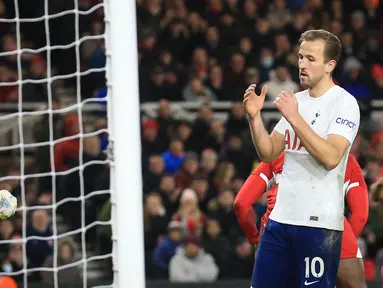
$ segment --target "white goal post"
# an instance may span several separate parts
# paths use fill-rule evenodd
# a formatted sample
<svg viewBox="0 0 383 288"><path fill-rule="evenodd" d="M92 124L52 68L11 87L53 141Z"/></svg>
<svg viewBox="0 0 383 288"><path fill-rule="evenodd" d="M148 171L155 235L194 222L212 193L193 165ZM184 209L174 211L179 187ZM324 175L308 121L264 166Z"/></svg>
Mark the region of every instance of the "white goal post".
<svg viewBox="0 0 383 288"><path fill-rule="evenodd" d="M145 288L144 266L142 194L141 157L140 129L139 118L140 113L138 83L138 69L136 19L136 1L116 0L105 0L106 21L106 37L108 62L107 77L108 93L111 98L111 104L108 113L111 124L111 138L113 145L114 166L112 172L111 187L114 205L112 220L114 224L113 234L116 238L116 246L114 250L114 258L116 262L115 287L128 287Z"/></svg>

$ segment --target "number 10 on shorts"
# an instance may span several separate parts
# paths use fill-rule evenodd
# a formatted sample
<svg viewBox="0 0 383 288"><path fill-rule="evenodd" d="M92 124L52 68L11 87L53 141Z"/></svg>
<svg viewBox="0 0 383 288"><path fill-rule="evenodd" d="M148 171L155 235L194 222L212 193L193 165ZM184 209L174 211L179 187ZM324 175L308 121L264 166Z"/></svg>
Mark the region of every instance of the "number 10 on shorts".
<svg viewBox="0 0 383 288"><path fill-rule="evenodd" d="M311 275L316 278L320 278L324 273L324 261L319 257L313 257L310 262L310 257L307 257L304 259L305 263L305 276L306 278L310 278Z"/></svg>

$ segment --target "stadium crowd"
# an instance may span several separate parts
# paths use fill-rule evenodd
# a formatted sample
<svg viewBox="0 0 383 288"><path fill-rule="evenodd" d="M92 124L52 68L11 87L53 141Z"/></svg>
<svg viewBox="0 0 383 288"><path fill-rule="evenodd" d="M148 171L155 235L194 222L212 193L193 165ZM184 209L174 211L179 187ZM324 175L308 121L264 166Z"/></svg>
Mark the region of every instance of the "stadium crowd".
<svg viewBox="0 0 383 288"><path fill-rule="evenodd" d="M211 0L207 1L185 0L137 0L140 102L158 102L157 116L151 119L142 114L142 150L145 253L146 275L152 279L168 279L179 282L206 282L230 278L251 278L255 250L247 241L237 222L233 208L235 196L246 178L259 163L250 135L241 100L244 91L249 84L256 83L269 85L267 99L272 102L281 90L299 90L297 63L297 41L301 32L311 28L324 28L339 36L343 45L343 55L335 74L336 82L356 97L362 110L362 126L351 151L364 170L366 182L370 185L382 178L383 150L383 126L371 116L370 102L383 96L383 51L380 47L383 41L382 4L377 0L348 0L347 4L339 0ZM105 162L106 134L83 139L83 163L104 163L88 165L81 173L77 171L55 178L56 201L109 188L109 167ZM365 260L367 279L380 278L383 259L383 180L379 180L371 197L369 221L359 241ZM4 180L1 184L20 199L21 189L25 189L27 206L48 205L52 202L52 178L26 180L24 188L20 181ZM57 172L79 166L80 138L61 142L54 147L54 161ZM28 268L53 267L52 241L33 240L27 242ZM81 70L105 66L105 46L103 40L91 40L81 44ZM27 236L49 236L53 234L51 213L40 209L28 213ZM70 15L51 21L51 44L67 44L75 40L74 17ZM111 205L106 195L101 195L85 200L86 223L109 220ZM19 271L23 268L22 246L18 244L2 245L0 249L0 267L4 273ZM46 77L46 55L22 54L24 79L42 79ZM102 97L106 94L104 73L92 73L81 78L81 98ZM43 23L21 24L22 47L38 48L46 45ZM48 146L40 147L26 158L26 174L50 172L50 152ZM87 230L87 244L98 249L102 254L111 252L111 228L105 225ZM54 117L54 139L76 135L79 131L78 115L58 115ZM74 49L52 52L53 72L59 74L73 73L76 67ZM100 35L104 32L102 10L80 17L80 35ZM70 201L57 209L72 230L81 228L81 202ZM22 214L18 213L13 219L0 221L0 240L20 239L22 230ZM201 103L194 122L172 115L172 101L191 101ZM74 253L82 238L78 233L71 240L60 241L58 264L65 264L75 261ZM18 80L16 54L0 58L0 73L2 82ZM23 102L47 102L46 84L23 85ZM2 52L13 51L17 48L14 25L0 23ZM232 101L227 121L218 120L210 104L211 101ZM35 142L49 141L49 118L47 114L36 127ZM17 86L1 86L0 102L17 102L19 96ZM21 5L21 16L36 17L42 15L43 1L32 10L28 1ZM13 1L0 0L0 17L12 18L15 12ZM80 271L74 267L60 271L60 281L81 279ZM51 0L51 13L73 8L71 1ZM107 127L105 115L97 114L88 127L94 131ZM52 273L31 273L31 279L52 283ZM254 207L258 222L265 211L266 199L262 198ZM79 9L86 10L100 2L93 0L79 0ZM20 169L18 161L3 176L18 176ZM60 107L60 100L53 86L53 109ZM75 78L64 83L76 87ZM13 278L21 281L24 277L20 274ZM274 120L269 122L269 130L273 127Z"/></svg>
<svg viewBox="0 0 383 288"><path fill-rule="evenodd" d="M250 277L252 269L253 249L244 239L233 212L233 201L244 180L259 162L250 139L246 118L240 101L246 87L253 83L269 85L267 99L272 102L282 90L298 92L297 41L303 30L322 28L331 31L341 39L343 46L343 55L335 74L335 81L356 97L360 104L362 115L361 129L352 151L364 170L367 184L371 186L382 174L382 126L369 116L371 99L380 99L383 91L383 55L380 47L383 40L383 27L378 15L383 11L379 1L338 1L259 1L213 0L204 2L192 1L138 1L138 23L141 102L158 102L158 118L143 120L142 138L145 224L145 240L147 275L154 278L168 278L174 281L211 281L224 278ZM382 232L380 191L371 196L370 217L360 242L365 258L367 279L379 278L382 258ZM170 104L173 100L199 102L201 106L195 121L191 123L173 118ZM209 104L212 101L232 101L232 109L226 122L217 119ZM265 198L254 206L259 220L264 211L265 203ZM210 279L201 271L208 271L207 266L215 266L214 271L209 271ZM377 253L379 263L376 270L374 265ZM271 120L269 130L274 126ZM211 264L211 256L216 264Z"/></svg>

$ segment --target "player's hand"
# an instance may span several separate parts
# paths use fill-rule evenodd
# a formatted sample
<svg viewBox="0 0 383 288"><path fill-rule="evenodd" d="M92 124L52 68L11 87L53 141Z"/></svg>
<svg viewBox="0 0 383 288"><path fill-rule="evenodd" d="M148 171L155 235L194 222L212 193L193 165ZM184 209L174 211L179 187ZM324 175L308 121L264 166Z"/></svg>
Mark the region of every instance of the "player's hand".
<svg viewBox="0 0 383 288"><path fill-rule="evenodd" d="M251 84L245 92L244 96L243 97L243 102L246 113L248 114L250 118L254 118L260 111L262 109L267 91L267 86L264 86L261 91L261 94L259 95L256 94L255 91L256 84Z"/></svg>
<svg viewBox="0 0 383 288"><path fill-rule="evenodd" d="M299 116L298 107L298 102L294 93L291 90L290 92L282 91L278 96L274 102L274 106L278 109L286 120L291 123L292 120Z"/></svg>

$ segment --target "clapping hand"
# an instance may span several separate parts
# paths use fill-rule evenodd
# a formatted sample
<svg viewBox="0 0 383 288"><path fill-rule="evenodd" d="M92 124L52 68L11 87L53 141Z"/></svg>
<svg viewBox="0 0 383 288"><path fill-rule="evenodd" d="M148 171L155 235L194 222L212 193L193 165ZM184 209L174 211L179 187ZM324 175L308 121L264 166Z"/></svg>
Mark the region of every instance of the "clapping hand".
<svg viewBox="0 0 383 288"><path fill-rule="evenodd" d="M255 93L255 89L256 85L252 83L245 92L244 96L243 97L243 102L245 109L246 113L248 114L250 118L254 118L260 111L262 109L267 91L267 86L264 86L261 91L261 92L260 96Z"/></svg>
<svg viewBox="0 0 383 288"><path fill-rule="evenodd" d="M299 115L298 108L298 102L295 95L292 91L288 92L282 91L278 96L274 102L274 106L278 109L286 120L291 123L291 122L295 117Z"/></svg>

